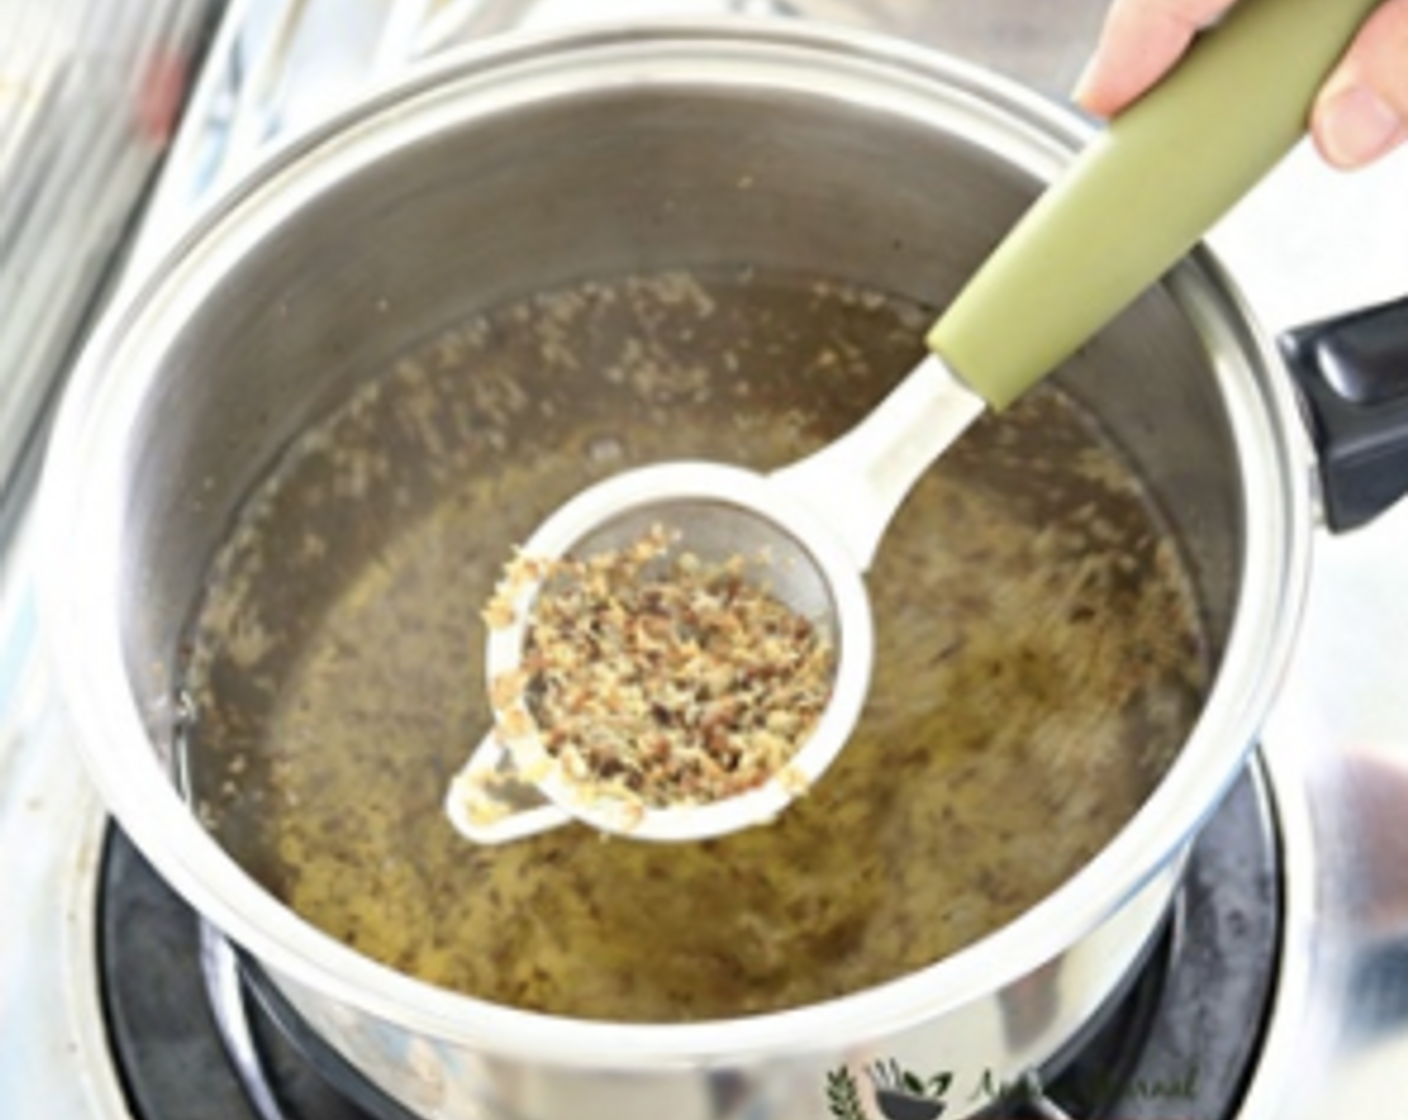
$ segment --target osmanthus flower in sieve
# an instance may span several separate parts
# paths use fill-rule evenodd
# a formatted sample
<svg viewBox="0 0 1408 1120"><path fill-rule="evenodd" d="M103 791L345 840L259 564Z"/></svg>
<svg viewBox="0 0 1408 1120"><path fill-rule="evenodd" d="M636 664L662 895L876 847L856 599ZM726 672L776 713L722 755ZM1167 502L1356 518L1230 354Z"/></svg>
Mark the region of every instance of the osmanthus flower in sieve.
<svg viewBox="0 0 1408 1120"><path fill-rule="evenodd" d="M520 554L511 561L484 618L492 628L514 623L512 604L524 581L539 583L520 666L490 684L498 732L509 747L531 735L586 797L605 796L653 808L709 803L748 791L783 773L829 703L837 653L826 631L779 600L756 575L767 559L736 556L714 562L676 547L679 535L657 525L629 545L579 558L546 559Z"/></svg>

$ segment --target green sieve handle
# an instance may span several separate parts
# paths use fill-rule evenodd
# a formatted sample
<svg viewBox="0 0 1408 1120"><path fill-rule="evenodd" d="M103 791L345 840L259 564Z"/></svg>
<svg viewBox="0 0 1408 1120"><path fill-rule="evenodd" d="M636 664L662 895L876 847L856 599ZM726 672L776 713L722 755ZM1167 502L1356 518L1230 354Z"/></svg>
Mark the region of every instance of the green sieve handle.
<svg viewBox="0 0 1408 1120"><path fill-rule="evenodd" d="M1173 73L1109 125L1047 189L968 282L926 337L929 348L994 409L1004 408L1082 345L1174 264L1303 137L1318 88L1378 0L1241 0L1216 27L1202 34Z"/></svg>

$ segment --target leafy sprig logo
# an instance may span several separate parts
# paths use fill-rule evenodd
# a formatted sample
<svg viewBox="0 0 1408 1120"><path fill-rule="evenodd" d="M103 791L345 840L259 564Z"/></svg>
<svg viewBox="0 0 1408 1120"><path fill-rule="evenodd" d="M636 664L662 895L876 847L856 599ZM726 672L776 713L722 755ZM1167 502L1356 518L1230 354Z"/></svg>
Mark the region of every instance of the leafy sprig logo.
<svg viewBox="0 0 1408 1120"><path fill-rule="evenodd" d="M870 1083L875 1109L884 1120L939 1120L947 1106L945 1097L952 1082L952 1074L946 1071L924 1078L890 1059L869 1065L864 1072ZM873 1120L863 1100L857 1079L847 1066L828 1073L826 1091L828 1108L834 1120Z"/></svg>
<svg viewBox="0 0 1408 1120"><path fill-rule="evenodd" d="M829 1114L836 1120L869 1120L866 1110L861 1100L855 1079L848 1068L843 1066L827 1073L826 1094Z"/></svg>

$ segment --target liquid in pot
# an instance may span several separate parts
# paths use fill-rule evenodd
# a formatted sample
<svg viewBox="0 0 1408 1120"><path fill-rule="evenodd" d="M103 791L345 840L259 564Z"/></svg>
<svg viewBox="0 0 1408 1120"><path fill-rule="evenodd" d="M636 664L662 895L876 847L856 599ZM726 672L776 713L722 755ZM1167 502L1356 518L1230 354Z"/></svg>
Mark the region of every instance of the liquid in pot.
<svg viewBox="0 0 1408 1120"><path fill-rule="evenodd" d="M773 826L687 847L605 840L579 826L500 848L477 848L458 838L440 811L446 783L488 727L481 613L504 561L545 515L593 479L647 462L700 456L767 470L802 457L858 420L918 360L928 309L848 285L742 271L699 275L671 272L580 284L475 314L363 385L288 450L243 510L211 574L195 623L184 687L196 716L188 737L190 772L203 818L230 853L292 910L367 955L430 982L504 1004L596 1020L681 1021L752 1014L822 1001L918 970L993 931L1051 892L1110 840L1152 791L1196 719L1209 672L1196 601L1174 541L1144 488L1093 419L1066 394L1044 386L1000 418L985 418L919 483L890 527L869 578L879 642L872 692L855 737L822 782Z"/></svg>

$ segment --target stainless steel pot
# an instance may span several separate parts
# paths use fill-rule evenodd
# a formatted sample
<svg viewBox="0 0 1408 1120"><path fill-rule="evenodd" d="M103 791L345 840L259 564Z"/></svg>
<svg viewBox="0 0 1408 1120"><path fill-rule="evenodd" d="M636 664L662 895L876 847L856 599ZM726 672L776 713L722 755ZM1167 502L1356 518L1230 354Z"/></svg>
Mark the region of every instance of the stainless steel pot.
<svg viewBox="0 0 1408 1120"><path fill-rule="evenodd" d="M932 302L946 300L1022 209L1088 137L1088 125L1063 108L977 70L878 38L747 22L578 33L470 52L421 73L281 153L223 201L92 341L61 411L43 490L45 627L83 755L116 817L163 876L254 959L314 1030L390 1096L424 1117L820 1117L837 1107L827 1094L876 1061L953 1074L950 1117L979 1110L987 1088L1052 1062L1126 977L1158 930L1190 839L1244 762L1292 644L1306 576L1311 524L1310 457L1279 359L1210 255L1197 251L1058 375L1125 446L1177 529L1197 584L1216 658L1215 681L1198 723L1158 791L1098 857L1027 914L967 950L893 983L817 1006L733 1021L667 1026L598 1025L511 1010L431 988L374 963L311 928L256 885L200 826L173 780L173 664L210 560L242 499L301 427L365 376L466 308L584 276L655 266L738 264L827 272Z"/></svg>

